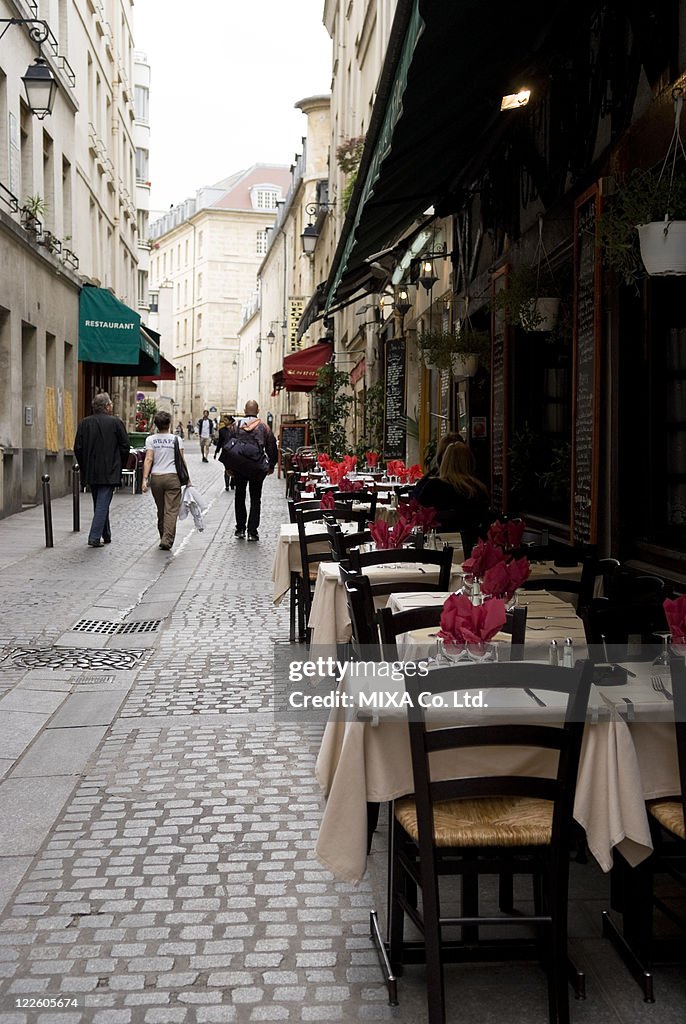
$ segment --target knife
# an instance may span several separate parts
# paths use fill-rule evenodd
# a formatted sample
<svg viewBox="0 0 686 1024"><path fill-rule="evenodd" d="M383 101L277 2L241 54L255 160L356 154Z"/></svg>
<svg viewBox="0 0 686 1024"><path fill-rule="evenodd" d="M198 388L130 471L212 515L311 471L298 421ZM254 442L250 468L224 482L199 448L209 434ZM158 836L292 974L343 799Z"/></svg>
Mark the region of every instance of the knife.
<svg viewBox="0 0 686 1024"><path fill-rule="evenodd" d="M524 692L531 697L538 706L546 708L548 706L529 688L524 688Z"/></svg>

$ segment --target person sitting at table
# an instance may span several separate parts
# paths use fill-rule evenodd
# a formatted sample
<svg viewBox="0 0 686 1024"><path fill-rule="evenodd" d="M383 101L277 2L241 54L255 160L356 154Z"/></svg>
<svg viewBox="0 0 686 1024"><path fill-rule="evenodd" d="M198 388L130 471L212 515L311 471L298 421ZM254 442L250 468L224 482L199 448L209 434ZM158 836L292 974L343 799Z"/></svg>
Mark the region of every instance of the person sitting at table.
<svg viewBox="0 0 686 1024"><path fill-rule="evenodd" d="M454 443L463 443L463 437L457 432L450 432L443 435L438 442L435 454L435 462L431 469L417 482L414 489L413 496L419 501L421 501L421 493L429 481L438 477L440 471L440 467L443 455L448 446Z"/></svg>
<svg viewBox="0 0 686 1024"><path fill-rule="evenodd" d="M489 497L487 489L475 474L476 460L470 448L460 440L448 445L442 455L438 476L428 479L417 499L422 506L435 508L438 512L439 530L461 533L465 558L469 556L479 536L485 537L490 521Z"/></svg>

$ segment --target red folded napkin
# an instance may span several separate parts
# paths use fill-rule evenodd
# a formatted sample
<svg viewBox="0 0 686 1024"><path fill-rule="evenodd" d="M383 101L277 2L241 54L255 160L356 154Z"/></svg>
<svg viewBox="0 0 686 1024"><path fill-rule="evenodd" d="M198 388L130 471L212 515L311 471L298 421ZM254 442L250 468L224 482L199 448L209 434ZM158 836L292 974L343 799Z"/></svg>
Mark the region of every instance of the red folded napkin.
<svg viewBox="0 0 686 1024"><path fill-rule="evenodd" d="M524 520L502 522L497 519L489 528L487 535L488 540L495 545L505 548L518 548L521 544L522 537L526 526Z"/></svg>
<svg viewBox="0 0 686 1024"><path fill-rule="evenodd" d="M482 578L486 571L505 559L505 554L502 547L497 546L490 541L484 541L480 539L472 550L472 556L463 562L463 572Z"/></svg>
<svg viewBox="0 0 686 1024"><path fill-rule="evenodd" d="M359 491L364 489L364 482L359 480L352 481L348 476L344 476L339 483L339 487L341 491L354 492Z"/></svg>
<svg viewBox="0 0 686 1024"><path fill-rule="evenodd" d="M414 464L408 468L408 472L409 483L414 483L423 477L424 473L422 468L420 464Z"/></svg>
<svg viewBox="0 0 686 1024"><path fill-rule="evenodd" d="M506 610L504 601L495 598L474 606L466 595L451 594L443 605L438 636L454 644L469 643L483 643L489 641L502 627L506 620Z"/></svg>
<svg viewBox="0 0 686 1024"><path fill-rule="evenodd" d="M686 644L686 596L682 596L675 599L664 599L663 606L668 626L671 632L673 642L679 644Z"/></svg>
<svg viewBox="0 0 686 1024"><path fill-rule="evenodd" d="M482 593L510 600L517 589L530 576L530 567L526 556L516 560L498 562L486 571L482 579Z"/></svg>
<svg viewBox="0 0 686 1024"><path fill-rule="evenodd" d="M396 549L401 547L404 542L411 534L412 530L412 526L400 520L391 528L386 521L379 519L369 526L370 533L377 549Z"/></svg>
<svg viewBox="0 0 686 1024"><path fill-rule="evenodd" d="M419 526L424 533L438 528L438 511L433 507L421 505L416 499L412 498L409 501L401 502L398 507L398 518L409 523L414 527Z"/></svg>
<svg viewBox="0 0 686 1024"><path fill-rule="evenodd" d="M366 463L369 468L375 468L378 463L379 457L379 452L369 450L365 453L365 457Z"/></svg>
<svg viewBox="0 0 686 1024"><path fill-rule="evenodd" d="M320 501L320 508L326 510L330 510L335 508L335 502L334 495L332 491L325 492Z"/></svg>

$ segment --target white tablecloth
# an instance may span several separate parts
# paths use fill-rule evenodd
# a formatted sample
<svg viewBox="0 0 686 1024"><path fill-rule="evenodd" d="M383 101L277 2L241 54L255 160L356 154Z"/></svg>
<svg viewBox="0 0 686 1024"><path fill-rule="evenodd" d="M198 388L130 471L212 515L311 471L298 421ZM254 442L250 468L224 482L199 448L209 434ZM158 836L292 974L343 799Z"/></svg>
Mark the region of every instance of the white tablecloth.
<svg viewBox="0 0 686 1024"><path fill-rule="evenodd" d="M605 872L612 866L612 850L616 846L632 865L651 854L651 840L644 800L680 792L673 722L658 720L672 715L671 705L655 695L647 678L636 678L629 686L594 691L590 706L601 706L585 729L574 812L575 819L585 828L590 850ZM345 721L334 717L327 723L316 767L316 779L328 797L316 846L317 858L339 879L357 884L366 870L367 802L385 802L413 793L413 782L408 728L400 712L382 717L377 727L349 716ZM514 749L493 761L493 751L488 751L492 772L530 773L545 770L545 765L530 752ZM483 754L463 750L459 751L461 773L483 773ZM636 718L631 726L613 708L624 703L616 691L631 692ZM531 720L542 711L531 701ZM446 771L449 771L451 752L446 752Z"/></svg>

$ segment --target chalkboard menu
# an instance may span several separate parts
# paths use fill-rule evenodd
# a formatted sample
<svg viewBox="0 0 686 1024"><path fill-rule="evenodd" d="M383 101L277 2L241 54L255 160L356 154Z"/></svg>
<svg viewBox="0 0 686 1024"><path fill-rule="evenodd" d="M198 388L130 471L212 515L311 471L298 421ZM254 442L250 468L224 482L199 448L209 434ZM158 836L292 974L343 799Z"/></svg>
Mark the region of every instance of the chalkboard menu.
<svg viewBox="0 0 686 1024"><path fill-rule="evenodd" d="M384 427L384 459L404 459L406 446L406 419L405 396L406 356L404 339L388 339L385 344L385 404Z"/></svg>
<svg viewBox="0 0 686 1024"><path fill-rule="evenodd" d="M451 375L449 370L442 370L440 374L439 397L439 411L440 417L438 421L438 429L437 434L440 437L449 430L450 424L450 387Z"/></svg>
<svg viewBox="0 0 686 1024"><path fill-rule="evenodd" d="M279 446L280 450L289 449L295 452L299 448L309 444L309 425L306 423L293 423L289 424L282 424L280 428L279 441Z"/></svg>
<svg viewBox="0 0 686 1024"><path fill-rule="evenodd" d="M598 256L596 232L599 201L598 188L594 186L577 200L575 207L574 234L575 258L573 412L572 431L572 477L571 538L573 543L595 543L597 530L598 446L598 405L600 358L600 262Z"/></svg>
<svg viewBox="0 0 686 1024"><path fill-rule="evenodd" d="M508 429L508 346L507 327L502 309L497 311L493 302L491 341L491 508L497 512L507 512L507 453L509 444ZM508 267L503 267L492 276L492 292L493 298L503 289L507 287Z"/></svg>

